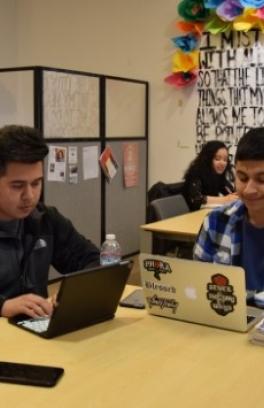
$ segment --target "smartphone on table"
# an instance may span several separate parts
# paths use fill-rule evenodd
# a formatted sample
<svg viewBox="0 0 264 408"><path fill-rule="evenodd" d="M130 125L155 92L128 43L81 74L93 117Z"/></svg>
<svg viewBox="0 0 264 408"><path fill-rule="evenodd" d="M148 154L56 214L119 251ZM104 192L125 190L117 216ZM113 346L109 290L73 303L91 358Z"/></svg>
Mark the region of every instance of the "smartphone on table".
<svg viewBox="0 0 264 408"><path fill-rule="evenodd" d="M143 292L143 289L135 289L135 290L119 302L119 305L125 307L129 307L133 308L144 309L145 308L145 304Z"/></svg>
<svg viewBox="0 0 264 408"><path fill-rule="evenodd" d="M16 384L29 385L37 386L50 387L55 386L58 381L64 373L64 369L60 367L47 366L19 363L0 361L0 382L4 382Z"/></svg>

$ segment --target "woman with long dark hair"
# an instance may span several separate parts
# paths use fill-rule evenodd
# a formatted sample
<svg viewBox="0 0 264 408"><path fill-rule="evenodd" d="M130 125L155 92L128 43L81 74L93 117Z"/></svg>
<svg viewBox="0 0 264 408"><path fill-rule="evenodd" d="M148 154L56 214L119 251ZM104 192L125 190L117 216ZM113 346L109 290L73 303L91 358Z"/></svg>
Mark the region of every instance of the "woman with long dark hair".
<svg viewBox="0 0 264 408"><path fill-rule="evenodd" d="M222 205L238 198L235 192L232 184L233 180L233 175L227 147L222 141L213 140L206 143L199 154L191 163L185 173L184 178L183 194L191 210L197 210L203 205Z"/></svg>

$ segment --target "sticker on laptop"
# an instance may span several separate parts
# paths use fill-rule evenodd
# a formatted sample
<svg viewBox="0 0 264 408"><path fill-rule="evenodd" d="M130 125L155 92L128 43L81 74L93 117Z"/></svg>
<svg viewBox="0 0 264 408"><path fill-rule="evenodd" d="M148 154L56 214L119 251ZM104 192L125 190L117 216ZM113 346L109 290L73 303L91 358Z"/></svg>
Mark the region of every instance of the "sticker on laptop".
<svg viewBox="0 0 264 408"><path fill-rule="evenodd" d="M169 293L173 293L174 294L176 293L176 289L173 285L169 285L161 283L157 283L153 281L147 280L146 279L143 283L143 284L145 288L153 290L158 291Z"/></svg>
<svg viewBox="0 0 264 408"><path fill-rule="evenodd" d="M224 316L234 311L234 306L237 302L237 298L233 292L233 286L229 284L229 279L223 275L218 273L211 277L211 282L207 284L207 298L210 302L211 308L218 314Z"/></svg>
<svg viewBox="0 0 264 408"><path fill-rule="evenodd" d="M169 263L162 260L154 259L147 259L143 261L144 269L145 269L149 272L154 272L154 276L157 280L161 280L160 274L164 274L171 273L172 271Z"/></svg>
<svg viewBox="0 0 264 408"><path fill-rule="evenodd" d="M167 309L171 309L172 313L175 314L179 303L174 299L173 298L169 298L161 297L155 294L151 296L149 296L146 298L149 308L156 306L160 307L161 310Z"/></svg>

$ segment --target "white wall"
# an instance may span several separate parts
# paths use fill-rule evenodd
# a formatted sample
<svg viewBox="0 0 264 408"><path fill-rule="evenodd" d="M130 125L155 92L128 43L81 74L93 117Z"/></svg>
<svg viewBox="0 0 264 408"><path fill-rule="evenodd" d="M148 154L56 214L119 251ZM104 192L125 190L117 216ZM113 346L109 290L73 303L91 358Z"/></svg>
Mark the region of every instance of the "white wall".
<svg viewBox="0 0 264 408"><path fill-rule="evenodd" d="M135 78L150 81L149 172L149 186L158 181L175 182L181 179L183 171L194 156L196 93L191 89L181 93L164 83L163 79L170 72L171 56L174 50L170 38L176 35L175 22L177 18L177 0L12 0L0 0L0 17L6 22L3 28L0 24L0 39L4 30L6 37L10 35L10 45L1 56L1 67L9 66L13 59L16 66L40 65ZM13 7L16 3L17 21ZM10 24L10 34L8 30L8 20Z"/></svg>

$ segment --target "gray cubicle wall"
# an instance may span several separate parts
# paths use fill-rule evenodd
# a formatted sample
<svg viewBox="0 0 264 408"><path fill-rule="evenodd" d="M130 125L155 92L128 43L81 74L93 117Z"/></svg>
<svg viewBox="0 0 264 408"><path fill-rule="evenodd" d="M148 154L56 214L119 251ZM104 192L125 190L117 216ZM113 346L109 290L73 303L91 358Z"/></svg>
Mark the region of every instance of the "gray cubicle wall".
<svg viewBox="0 0 264 408"><path fill-rule="evenodd" d="M49 145L64 146L77 146L78 150L78 158L79 178L77 184L69 184L69 178L66 170L66 182L51 181L47 181L47 177L45 177L44 196L44 200L47 205L56 206L60 211L63 214L72 221L76 228L85 236L90 239L99 246L101 242L101 172L98 170L98 178L83 180L82 171L82 148L88 146L97 146L100 154L100 143L94 141L73 143L60 141L56 143L49 143ZM47 173L47 162L46 160L45 171Z"/></svg>
<svg viewBox="0 0 264 408"><path fill-rule="evenodd" d="M114 141L106 143L112 148L114 156L119 164L119 171L111 183L106 185L106 217L105 224L106 232L115 232L120 243L124 254L131 254L139 251L139 232L140 226L146 222L146 205L147 177L146 173L147 153L147 144L146 140L135 140L134 142L139 144L139 181L137 186L125 188L124 184L122 166L123 157L122 146L125 141Z"/></svg>
<svg viewBox="0 0 264 408"><path fill-rule="evenodd" d="M44 191L44 202L48 205L54 205L67 217L71 219L79 231L100 246L106 232L115 232L123 248L123 255L130 255L139 251L139 226L146 222L147 160L148 128L148 82L126 78L121 78L98 74L46 67L26 67L0 68L0 126L10 123L34 126L42 130L48 144L63 146L74 145L78 147L79 179L77 184L70 184L68 174L66 174L66 182L50 181L45 176ZM100 170L97 179L82 180L82 147L97 145L99 155L108 143L112 148L115 156L120 165L117 175L109 185ZM139 152L138 185L125 189L123 179L124 175L122 151L122 144L126 142L139 143Z"/></svg>

